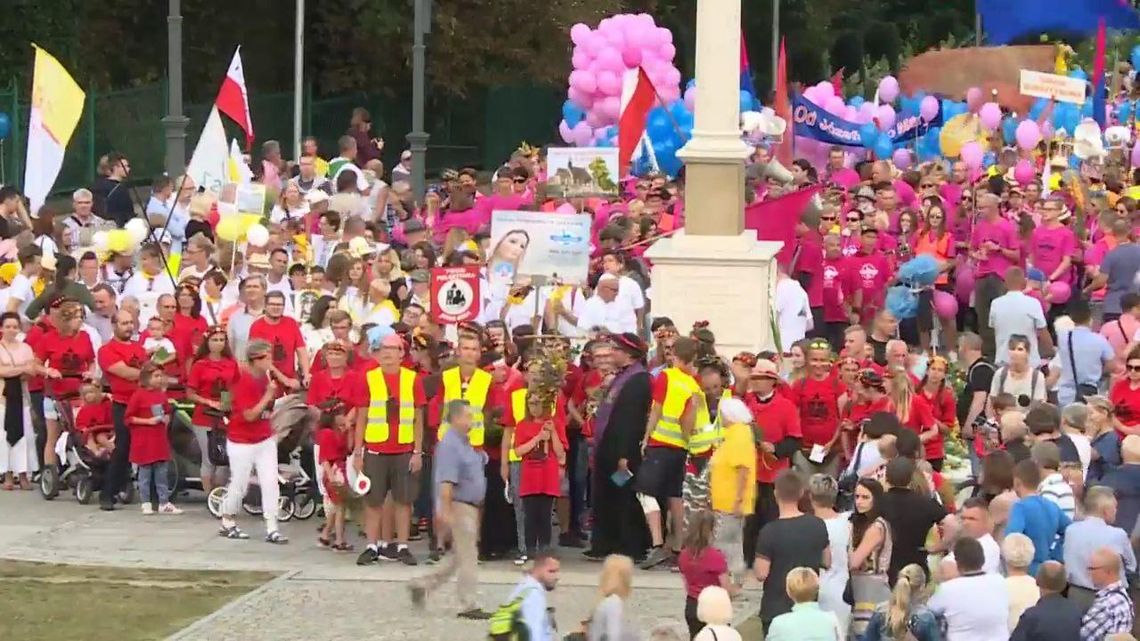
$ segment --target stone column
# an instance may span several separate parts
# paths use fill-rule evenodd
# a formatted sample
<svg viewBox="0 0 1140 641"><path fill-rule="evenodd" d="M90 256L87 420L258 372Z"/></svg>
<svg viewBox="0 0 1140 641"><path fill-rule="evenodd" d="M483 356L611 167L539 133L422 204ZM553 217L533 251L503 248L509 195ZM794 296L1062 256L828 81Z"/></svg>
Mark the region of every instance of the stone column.
<svg viewBox="0 0 1140 641"><path fill-rule="evenodd" d="M655 316L670 316L683 332L696 320L708 320L718 340L718 348L728 356L740 350L773 349L770 302L774 288L776 268L774 258L782 244L757 241L755 231L744 230L744 162L752 150L741 140L739 124L739 73L741 0L697 0L696 65L697 94L693 136L677 154L686 163L685 230L654 244L646 254L653 262L652 311Z"/></svg>

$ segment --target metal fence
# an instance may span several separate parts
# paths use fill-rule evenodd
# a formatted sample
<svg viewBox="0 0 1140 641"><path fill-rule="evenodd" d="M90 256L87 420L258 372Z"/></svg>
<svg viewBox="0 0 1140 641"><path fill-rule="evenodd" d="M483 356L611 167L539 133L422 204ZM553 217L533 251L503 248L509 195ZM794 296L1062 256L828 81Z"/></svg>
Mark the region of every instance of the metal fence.
<svg viewBox="0 0 1140 641"><path fill-rule="evenodd" d="M426 112L426 128L430 135L428 155L429 180L443 167L495 168L523 141L537 146L555 140L562 93L546 87L521 86L492 88L464 98L429 96ZM59 195L93 183L99 157L113 150L124 153L131 162L132 179L145 183L163 172L165 141L162 119L165 114L166 90L164 82L106 93L88 89L84 112L68 145L63 167L52 191ZM386 168L392 166L405 146L411 118L410 95L390 95L379 92L362 92L315 98L309 90L303 98L303 134L317 137L324 157L336 156L336 139L345 133L353 107L365 107L372 115L374 133L386 140L384 155ZM11 115L12 134L0 144L0 183L22 184L30 97L27 89L12 82L6 90L0 90L0 110ZM251 95L251 111L257 141L280 140L286 155L292 152L292 92ZM187 154L192 153L211 105L195 104L183 109L190 121L187 131ZM229 136L244 140L236 126L224 118Z"/></svg>

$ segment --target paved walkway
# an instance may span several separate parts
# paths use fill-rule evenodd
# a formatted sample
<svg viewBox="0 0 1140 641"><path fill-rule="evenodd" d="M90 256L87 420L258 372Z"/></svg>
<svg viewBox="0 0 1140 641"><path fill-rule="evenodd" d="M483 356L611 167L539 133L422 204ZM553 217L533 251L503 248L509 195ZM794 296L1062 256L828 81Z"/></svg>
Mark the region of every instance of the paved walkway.
<svg viewBox="0 0 1140 641"><path fill-rule="evenodd" d="M354 553L339 554L315 547L316 520L287 522L281 528L291 539L290 545L276 546L261 542L261 520L243 515L239 522L253 538L247 541L231 541L216 536L217 521L208 514L203 503L190 502L183 516L142 516L135 505L106 514L93 506L81 506L65 495L49 503L34 492L0 492L0 557L19 560L128 567L273 571L282 576L174 636L181 641L226 639L251 641L396 639L463 641L485 638L486 623L458 620L453 587L446 587L428 601L428 615L412 611L407 596L405 581L428 570L427 566L407 567L396 563L357 568ZM680 576L666 571L637 572L631 612L646 631L659 624L683 624L684 595ZM565 550L560 587L551 595L559 627L566 634L587 617L596 600L598 565L581 559L577 550ZM492 562L480 566L480 598L485 609L494 609L519 578L519 570L508 562ZM740 615L758 610L759 591L750 590L736 608ZM412 548L422 560L427 552L421 542Z"/></svg>

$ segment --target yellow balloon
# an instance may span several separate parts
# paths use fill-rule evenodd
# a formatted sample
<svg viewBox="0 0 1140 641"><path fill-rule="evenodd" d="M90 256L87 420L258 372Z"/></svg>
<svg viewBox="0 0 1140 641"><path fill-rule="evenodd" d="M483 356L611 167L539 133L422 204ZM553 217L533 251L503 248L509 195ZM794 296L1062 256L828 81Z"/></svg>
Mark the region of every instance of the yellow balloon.
<svg viewBox="0 0 1140 641"><path fill-rule="evenodd" d="M221 219L218 223L215 232L220 239L231 242L236 242L242 233L241 222L238 217L231 216Z"/></svg>
<svg viewBox="0 0 1140 641"><path fill-rule="evenodd" d="M121 253L126 251L132 246L132 240L129 232L125 230L114 230L107 233L107 249L112 252Z"/></svg>
<svg viewBox="0 0 1140 641"><path fill-rule="evenodd" d="M955 157L959 155L962 146L967 142L976 141L985 149L987 145L987 133L978 116L971 114L959 114L945 123L939 137L942 154L947 157Z"/></svg>
<svg viewBox="0 0 1140 641"><path fill-rule="evenodd" d="M250 227L261 222L262 216L258 214L240 214L240 225L241 233L244 234L248 231Z"/></svg>

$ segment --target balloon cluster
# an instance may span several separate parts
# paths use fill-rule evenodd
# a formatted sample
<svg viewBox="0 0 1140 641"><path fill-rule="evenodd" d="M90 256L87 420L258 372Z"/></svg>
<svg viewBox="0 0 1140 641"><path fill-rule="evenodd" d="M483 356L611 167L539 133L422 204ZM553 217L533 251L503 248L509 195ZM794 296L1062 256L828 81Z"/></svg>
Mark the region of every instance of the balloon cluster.
<svg viewBox="0 0 1140 641"><path fill-rule="evenodd" d="M244 238L252 247L261 247L267 245L269 238L268 228L261 224L262 215L256 214L229 214L220 219L215 230L216 235L221 239L230 242L238 242Z"/></svg>
<svg viewBox="0 0 1140 641"><path fill-rule="evenodd" d="M660 100L648 117L646 130L660 169L674 175L681 165L674 152L691 136L693 104L682 101L681 74L673 62L676 52L671 31L657 26L649 14L619 14L602 20L594 30L584 23L575 24L569 32L573 44L572 71L569 77L568 99L563 105L559 133L566 143L578 146L614 146L616 139L624 77L627 71L641 67L652 83ZM753 104L749 95L749 108Z"/></svg>
<svg viewBox="0 0 1140 641"><path fill-rule="evenodd" d="M122 229L95 232L92 237L92 245L97 252L104 253L110 252L125 253L136 251L151 232L151 228L146 220L137 217L129 220Z"/></svg>

